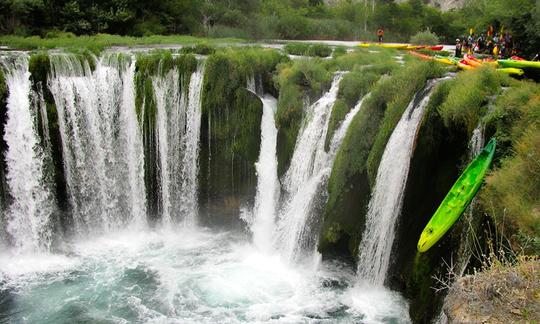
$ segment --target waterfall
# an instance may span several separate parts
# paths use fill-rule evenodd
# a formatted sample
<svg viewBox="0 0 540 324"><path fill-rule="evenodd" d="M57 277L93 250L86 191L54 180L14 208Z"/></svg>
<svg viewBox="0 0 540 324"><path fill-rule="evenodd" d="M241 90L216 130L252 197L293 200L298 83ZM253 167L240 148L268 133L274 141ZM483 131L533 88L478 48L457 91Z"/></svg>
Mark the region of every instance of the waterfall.
<svg viewBox="0 0 540 324"><path fill-rule="evenodd" d="M279 216L275 238L275 244L282 255L289 260L299 259L311 255L314 251L318 239L312 234L318 225L319 220L314 216L316 208L324 202L324 186L330 173L337 150L343 139L348 126L360 108L361 104L354 108L345 119L340 128L333 137L329 152L324 151L324 144L327 133L332 107L336 99L339 85L344 73L338 72L335 76L329 91L322 96L318 101L307 107L302 128L298 136L290 166L285 175L283 181L285 193L285 199L279 211Z"/></svg>
<svg viewBox="0 0 540 324"><path fill-rule="evenodd" d="M30 74L28 70L28 56L20 55L13 62L1 61L5 68L6 83L9 90L9 95L7 101L7 121L5 127L4 139L8 146L5 156L7 171L6 177L9 193L12 199L7 211L7 231L10 236L15 247L23 251L46 251L50 249L53 229L52 216L55 210L55 200L47 179L45 162L46 158L38 133L38 108L39 100L30 100L37 95L31 89ZM44 133L44 137L48 138L48 134Z"/></svg>
<svg viewBox="0 0 540 324"><path fill-rule="evenodd" d="M368 208L365 231L359 248L358 275L361 281L376 285L383 285L388 270L392 246L394 240L396 223L401 211L411 158L413 153L417 133L436 80L430 80L422 91L417 93L404 112L400 120L391 135L386 145L377 173L376 182Z"/></svg>
<svg viewBox="0 0 540 324"><path fill-rule="evenodd" d="M248 79L248 89L258 96L263 105L263 113L261 123L261 139L259 157L256 163L257 183L257 189L250 227L253 237L253 241L256 247L264 251L271 251L272 247L272 239L275 229L276 206L279 199L279 183L277 171L277 165L278 165L276 152L277 136L277 129L275 123L275 115L277 108L277 100L272 96L267 94L262 96L256 94L254 78Z"/></svg>
<svg viewBox="0 0 540 324"><path fill-rule="evenodd" d="M65 177L76 231L80 234L107 231L129 225L142 226L146 221L146 196L144 182L144 166L142 137L137 121L134 99L135 94L134 83L135 62L132 57L117 53L110 53L102 56L96 63L94 71L91 70L88 60L69 54L51 54L51 73L49 81L49 88L54 98L57 109L62 146Z"/></svg>
<svg viewBox="0 0 540 324"><path fill-rule="evenodd" d="M472 161L480 152L484 146L484 129L482 123L479 123L475 129L474 130L468 145L469 155L469 160Z"/></svg>
<svg viewBox="0 0 540 324"><path fill-rule="evenodd" d="M154 77L152 81L157 109L156 141L158 146L161 189L161 200L162 204L161 213L163 224L168 226L180 220L186 225L195 223L198 208L197 199L197 184L199 147L201 116L201 97L204 74L204 63L200 63L196 71L191 75L188 88L184 91L186 82L176 67L172 69L163 75Z"/></svg>

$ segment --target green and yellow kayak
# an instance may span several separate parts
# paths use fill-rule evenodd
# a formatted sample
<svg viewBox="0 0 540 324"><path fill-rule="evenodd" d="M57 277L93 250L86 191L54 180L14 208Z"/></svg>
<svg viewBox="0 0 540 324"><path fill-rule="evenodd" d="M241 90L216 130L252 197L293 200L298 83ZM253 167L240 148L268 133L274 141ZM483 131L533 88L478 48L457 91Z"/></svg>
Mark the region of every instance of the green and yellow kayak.
<svg viewBox="0 0 540 324"><path fill-rule="evenodd" d="M540 69L540 62L534 61L518 60L502 59L497 61L501 67L507 68L511 68L526 69L531 68Z"/></svg>
<svg viewBox="0 0 540 324"><path fill-rule="evenodd" d="M481 185L484 177L493 159L496 145L496 141L493 137L480 153L467 167L451 189L421 234L417 247L419 252L425 252L441 239L444 235L458 219L475 196Z"/></svg>

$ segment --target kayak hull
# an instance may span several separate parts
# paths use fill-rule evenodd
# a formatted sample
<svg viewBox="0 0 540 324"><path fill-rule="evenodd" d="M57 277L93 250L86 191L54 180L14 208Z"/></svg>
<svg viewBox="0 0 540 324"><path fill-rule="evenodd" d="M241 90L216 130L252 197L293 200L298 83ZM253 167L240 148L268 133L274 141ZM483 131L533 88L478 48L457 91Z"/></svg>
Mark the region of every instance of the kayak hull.
<svg viewBox="0 0 540 324"><path fill-rule="evenodd" d="M459 218L472 200L481 186L485 175L493 159L496 145L496 140L492 138L480 153L467 167L452 187L435 213L430 220L421 234L417 246L418 251L423 253L428 250L442 238L451 227Z"/></svg>
<svg viewBox="0 0 540 324"><path fill-rule="evenodd" d="M501 67L506 68L510 68L529 69L533 68L536 69L540 69L540 62L533 61L517 60L498 60L498 63Z"/></svg>

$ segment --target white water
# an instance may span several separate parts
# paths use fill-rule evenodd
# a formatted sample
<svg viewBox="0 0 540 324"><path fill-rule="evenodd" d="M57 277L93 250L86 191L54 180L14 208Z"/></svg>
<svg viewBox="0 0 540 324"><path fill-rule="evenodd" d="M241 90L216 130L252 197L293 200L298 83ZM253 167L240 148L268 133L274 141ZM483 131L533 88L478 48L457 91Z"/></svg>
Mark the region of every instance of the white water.
<svg viewBox="0 0 540 324"><path fill-rule="evenodd" d="M192 74L188 86L176 67L167 72L164 76L155 76L152 81L155 94L157 110L157 118L156 133L160 166L161 200L162 205L161 218L164 225L168 226L180 222L186 225L195 223L197 211L197 187L198 161L201 115L201 96L204 73L204 63L201 63L196 72Z"/></svg>
<svg viewBox="0 0 540 324"><path fill-rule="evenodd" d="M327 135L328 125L333 104L336 99L338 89L343 73L338 73L335 77L330 90L318 101L308 107L302 128L298 136L290 167L285 175L283 183L286 194L286 198L279 212L278 226L274 243L285 259L296 260L304 258L316 258L311 261L316 261L317 256L314 252L317 242L317 237L314 233L317 229L319 220L315 216L317 207L324 203L326 198L324 188L331 171L333 163L339 147L353 118L361 108L363 99L348 114L332 138L329 152L324 151L324 143Z"/></svg>
<svg viewBox="0 0 540 324"><path fill-rule="evenodd" d="M5 156L7 169L6 180L12 201L7 210L7 230L13 241L14 246L21 252L49 250L52 239L52 215L55 209L55 201L46 179L45 156L38 135L38 106L31 103L32 90L28 68L28 59L27 55L21 55L12 62L1 62L5 67L5 76L9 94L7 100L7 119L5 127L4 139L8 146Z"/></svg>
<svg viewBox="0 0 540 324"><path fill-rule="evenodd" d="M257 189L253 211L251 217L248 221L253 237L253 243L260 251L271 252L274 244L272 240L275 230L276 207L278 203L280 190L277 169L278 164L276 155L277 135L278 132L275 123L275 115L277 108L277 100L272 96L267 94L262 96L257 95L254 78L251 78L248 82L248 89L258 96L263 105L263 112L261 122L261 139L259 157L256 163L257 183Z"/></svg>
<svg viewBox="0 0 540 324"><path fill-rule="evenodd" d="M138 126L134 102L134 62L132 58L117 54L105 55L97 62L95 70L91 71L87 60L82 61L74 55L60 54L51 56L52 73L49 82L49 86L57 107L62 144L65 176L76 230L80 235L90 232L99 233L128 225L141 227L146 221L146 196L144 182L144 166L142 137Z"/></svg>
<svg viewBox="0 0 540 324"><path fill-rule="evenodd" d="M22 255L14 258L8 253L0 253L0 311L6 322L51 323L107 322L124 323L378 323L384 322L407 323L408 314L406 301L397 294L384 291L349 289L348 284L354 281L354 273L347 265L337 262L323 262L318 270L287 264L278 256L261 253L235 233L182 228L174 231L119 232L71 243L68 253L48 255L38 254Z"/></svg>
<svg viewBox="0 0 540 324"><path fill-rule="evenodd" d="M394 240L396 223L400 215L411 159L414 149L417 133L435 81L428 81L428 84L424 90L425 96L418 101L418 93L407 107L389 139L385 148L377 173L376 182L368 208L366 219L366 228L359 249L358 275L360 282L380 286L384 284L389 265L392 246Z"/></svg>

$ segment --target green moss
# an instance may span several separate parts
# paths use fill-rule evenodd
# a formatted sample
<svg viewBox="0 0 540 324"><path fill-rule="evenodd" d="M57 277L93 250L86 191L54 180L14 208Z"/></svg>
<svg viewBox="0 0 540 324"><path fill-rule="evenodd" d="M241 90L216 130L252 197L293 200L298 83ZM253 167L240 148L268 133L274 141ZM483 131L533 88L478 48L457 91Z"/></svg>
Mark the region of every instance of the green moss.
<svg viewBox="0 0 540 324"><path fill-rule="evenodd" d="M5 103L6 99L7 99L8 91L6 82L5 77L2 70L0 68L0 103ZM3 104L0 108L5 109Z"/></svg>
<svg viewBox="0 0 540 324"><path fill-rule="evenodd" d="M48 84L47 83L47 77L50 71L50 60L49 55L45 52L40 52L30 56L29 63L29 71L31 75L31 80L35 83L40 82L44 85Z"/></svg>
<svg viewBox="0 0 540 324"><path fill-rule="evenodd" d="M337 99L334 103L328 126L328 129L325 142L325 150L328 151L331 140L335 132L343 120L350 110L350 108L343 99Z"/></svg>
<svg viewBox="0 0 540 324"><path fill-rule="evenodd" d="M330 84L333 75L327 68L322 60L316 59L299 60L281 64L278 67L278 71L274 80L279 91L278 108L276 114L276 124L278 128L278 174L281 175L286 171L295 146L296 140L302 121L304 104L304 100L310 97L315 98L321 95L324 88Z"/></svg>
<svg viewBox="0 0 540 324"><path fill-rule="evenodd" d="M287 57L275 50L258 48L243 48L218 51L207 58L203 90L203 105L201 149L201 166L200 187L203 193L203 201L225 201L224 205L219 208L230 210L230 215L237 215L239 207L236 203L255 190L256 178L254 165L258 158L260 145L260 126L262 114L262 104L260 100L246 89L248 78L254 77L256 81L262 81L265 92L276 93L273 84L272 76L279 62L289 61Z"/></svg>
<svg viewBox="0 0 540 324"><path fill-rule="evenodd" d="M147 54L139 54L136 59L136 68L135 79L136 95L135 102L136 110L139 121L144 120L148 127L153 127L157 113L156 108L152 85L152 77L164 75L173 68L179 69L180 78L188 80L191 74L196 70L198 63L196 59L193 55L187 55L173 56L170 50L158 50Z"/></svg>

